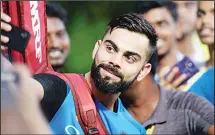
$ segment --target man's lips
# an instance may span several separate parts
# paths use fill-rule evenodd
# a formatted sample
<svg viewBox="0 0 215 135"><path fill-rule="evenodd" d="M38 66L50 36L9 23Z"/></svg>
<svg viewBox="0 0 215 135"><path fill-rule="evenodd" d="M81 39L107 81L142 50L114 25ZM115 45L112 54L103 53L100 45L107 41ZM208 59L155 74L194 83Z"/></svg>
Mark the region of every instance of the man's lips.
<svg viewBox="0 0 215 135"><path fill-rule="evenodd" d="M200 35L203 36L211 36L209 35L213 36L210 34L213 34L211 33L215 31L211 28L204 28L200 31Z"/></svg>
<svg viewBox="0 0 215 135"><path fill-rule="evenodd" d="M157 43L157 47L158 49L164 46L164 41L162 39L158 39Z"/></svg>
<svg viewBox="0 0 215 135"><path fill-rule="evenodd" d="M102 72L105 72L105 74L110 76L114 78L121 78L113 72L109 70L107 70L103 68L100 69L104 71Z"/></svg>
<svg viewBox="0 0 215 135"><path fill-rule="evenodd" d="M60 58L62 56L62 52L58 50L53 50L55 51L49 51L49 53L48 53L51 58Z"/></svg>

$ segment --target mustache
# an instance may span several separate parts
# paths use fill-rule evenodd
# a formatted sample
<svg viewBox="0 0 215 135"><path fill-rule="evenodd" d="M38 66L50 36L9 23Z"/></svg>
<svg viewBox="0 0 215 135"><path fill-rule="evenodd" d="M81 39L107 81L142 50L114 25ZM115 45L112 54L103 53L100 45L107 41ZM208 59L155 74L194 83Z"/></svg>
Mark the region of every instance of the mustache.
<svg viewBox="0 0 215 135"><path fill-rule="evenodd" d="M102 68L109 72L110 72L121 79L122 81L124 78L124 77L122 73L118 71L118 69L113 67L113 66L105 64L102 64L98 65L98 68Z"/></svg>

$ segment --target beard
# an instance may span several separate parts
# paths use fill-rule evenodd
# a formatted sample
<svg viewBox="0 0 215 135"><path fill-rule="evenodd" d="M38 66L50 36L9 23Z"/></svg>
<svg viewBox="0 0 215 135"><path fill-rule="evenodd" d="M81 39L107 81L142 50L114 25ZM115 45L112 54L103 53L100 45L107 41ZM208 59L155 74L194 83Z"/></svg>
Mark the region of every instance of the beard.
<svg viewBox="0 0 215 135"><path fill-rule="evenodd" d="M136 79L138 75L132 80L126 81L125 82L124 78L123 74L118 71L118 69L113 67L113 66L105 64L99 64L97 67L94 59L91 69L91 76L98 91L102 92L103 93L117 93L126 91ZM105 70L110 72L114 75L120 78L120 81L118 82L111 82L111 78L107 76L103 78L102 77L100 73L101 68L103 68Z"/></svg>

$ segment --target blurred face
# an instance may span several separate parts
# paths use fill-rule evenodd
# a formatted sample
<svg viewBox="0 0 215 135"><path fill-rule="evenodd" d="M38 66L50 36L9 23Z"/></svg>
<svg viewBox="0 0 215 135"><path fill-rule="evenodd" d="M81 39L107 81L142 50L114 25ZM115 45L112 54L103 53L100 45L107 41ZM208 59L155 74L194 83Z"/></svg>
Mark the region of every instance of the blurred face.
<svg viewBox="0 0 215 135"><path fill-rule="evenodd" d="M137 78L144 74L145 69L144 68L146 64L145 61L146 60L149 43L148 38L144 35L138 34L121 28L117 28L112 31L107 33L102 42L101 40L97 42L95 47L93 56L94 58L94 62L92 66L91 72L91 76L98 90L104 93L116 93L125 91Z"/></svg>
<svg viewBox="0 0 215 135"><path fill-rule="evenodd" d="M197 2L195 1L173 1L177 4L178 18L178 23L179 25L178 30L180 31L180 35L179 40L186 36L188 34L192 33L195 29L195 23L197 18L196 16L197 6Z"/></svg>
<svg viewBox="0 0 215 135"><path fill-rule="evenodd" d="M196 25L197 30L199 35L202 42L209 45L214 45L214 1L201 1L199 5L199 8L197 14L198 17Z"/></svg>
<svg viewBox="0 0 215 135"><path fill-rule="evenodd" d="M65 61L68 56L70 48L70 42L69 37L64 24L59 18L53 17L47 17L47 23L48 41L48 59L50 64L54 67L58 68L64 65Z"/></svg>
<svg viewBox="0 0 215 135"><path fill-rule="evenodd" d="M157 33L158 37L157 47L158 51L158 55L160 56L165 55L169 52L173 45L175 45L175 37L176 39L175 30L175 23L171 15L167 9L165 8L155 8L150 10L144 14L145 19L151 24L153 25Z"/></svg>

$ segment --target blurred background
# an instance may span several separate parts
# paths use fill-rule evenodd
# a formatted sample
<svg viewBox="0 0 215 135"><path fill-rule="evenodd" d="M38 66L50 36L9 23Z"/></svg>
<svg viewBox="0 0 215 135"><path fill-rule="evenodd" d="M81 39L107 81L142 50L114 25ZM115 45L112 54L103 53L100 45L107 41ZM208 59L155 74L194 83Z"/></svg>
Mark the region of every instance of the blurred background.
<svg viewBox="0 0 215 135"><path fill-rule="evenodd" d="M112 17L125 13L127 13L133 11L135 4L135 2L131 1L60 1L62 2L57 2L55 3L59 3L67 10L68 14L68 20L67 27L71 41L70 55L69 56L64 67L60 70L63 72L71 72L84 73L89 71L91 67L92 59L92 51L97 40L101 39L108 23Z"/></svg>

